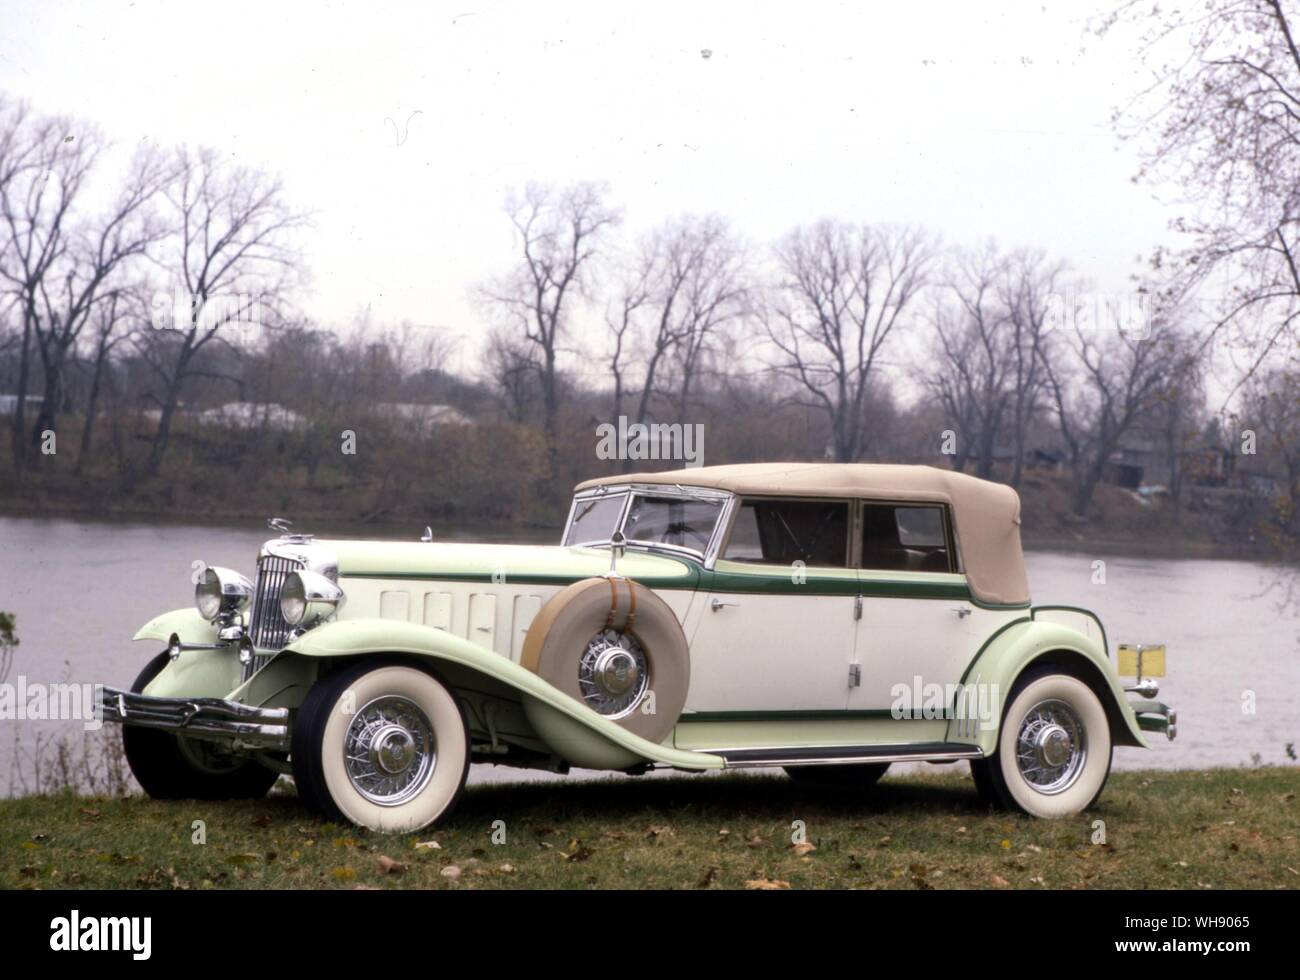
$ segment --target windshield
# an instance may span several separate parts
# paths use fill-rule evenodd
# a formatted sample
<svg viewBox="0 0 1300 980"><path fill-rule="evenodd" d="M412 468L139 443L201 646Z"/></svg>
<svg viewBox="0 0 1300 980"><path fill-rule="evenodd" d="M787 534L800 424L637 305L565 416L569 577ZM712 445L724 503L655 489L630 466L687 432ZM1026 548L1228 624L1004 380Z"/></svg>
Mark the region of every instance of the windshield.
<svg viewBox="0 0 1300 980"><path fill-rule="evenodd" d="M691 550L702 555L706 551L722 511L723 499L703 499L669 495L661 496L638 493L634 495L621 529L629 542L667 545ZM608 541L619 527L628 493L578 499L564 542L565 546Z"/></svg>
<svg viewBox="0 0 1300 980"><path fill-rule="evenodd" d="M626 492L579 500L575 506L572 519L564 541L565 545L608 541L619 526L627 497Z"/></svg>

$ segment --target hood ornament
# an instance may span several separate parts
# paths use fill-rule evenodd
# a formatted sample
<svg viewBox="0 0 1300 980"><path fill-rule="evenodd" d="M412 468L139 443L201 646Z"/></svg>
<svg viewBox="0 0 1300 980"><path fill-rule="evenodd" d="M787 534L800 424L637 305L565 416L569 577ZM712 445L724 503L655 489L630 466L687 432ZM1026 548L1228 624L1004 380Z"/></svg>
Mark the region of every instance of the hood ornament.
<svg viewBox="0 0 1300 980"><path fill-rule="evenodd" d="M615 531L610 539L611 551L610 569L605 577L612 578L618 578L623 576L617 571L617 562L622 559L626 549L626 538L622 531Z"/></svg>
<svg viewBox="0 0 1300 980"><path fill-rule="evenodd" d="M291 531L292 522L282 517L272 517L267 520L268 528L278 533L282 538L301 543L310 541L314 535Z"/></svg>

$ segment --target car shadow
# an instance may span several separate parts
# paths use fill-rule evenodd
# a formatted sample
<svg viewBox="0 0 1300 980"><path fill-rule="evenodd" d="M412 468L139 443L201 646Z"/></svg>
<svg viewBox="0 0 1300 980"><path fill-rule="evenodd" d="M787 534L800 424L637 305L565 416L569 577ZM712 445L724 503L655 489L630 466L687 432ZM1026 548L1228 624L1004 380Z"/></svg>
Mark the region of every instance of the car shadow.
<svg viewBox="0 0 1300 980"><path fill-rule="evenodd" d="M675 776L641 779L501 784L481 784L467 788L447 826L474 825L512 813L519 819L561 819L567 816L615 820L670 817L674 814L731 819L781 819L813 813L834 817L856 817L911 813L987 813L972 785L965 786L885 779L870 787L805 785L779 775L728 774L704 776Z"/></svg>

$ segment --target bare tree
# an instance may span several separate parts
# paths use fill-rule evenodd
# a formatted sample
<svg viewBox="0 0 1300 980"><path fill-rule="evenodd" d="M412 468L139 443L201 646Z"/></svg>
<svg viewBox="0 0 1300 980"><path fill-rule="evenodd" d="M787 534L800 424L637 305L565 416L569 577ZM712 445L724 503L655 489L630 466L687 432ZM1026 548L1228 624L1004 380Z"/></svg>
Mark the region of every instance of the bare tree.
<svg viewBox="0 0 1300 980"><path fill-rule="evenodd" d="M1069 310L1061 341L1062 350L1043 354L1042 363L1060 435L1065 443L1073 479L1072 511L1080 518L1086 517L1095 491L1121 442L1138 424L1150 418L1169 384L1182 373L1183 341L1169 314L1154 315L1146 325L1127 323L1120 318L1090 320Z"/></svg>
<svg viewBox="0 0 1300 980"><path fill-rule="evenodd" d="M139 351L159 378L163 390L160 419L147 464L147 474L157 475L165 453L183 385L197 370L196 357L213 342L229 345L238 328L272 316L290 287L298 256L291 243L291 234L305 223L305 216L292 210L285 201L280 181L256 170L228 165L215 150L204 148L196 152L183 149L176 153L176 173L165 193L174 225L162 265L172 291L161 311L155 308L153 328L140 335Z"/></svg>
<svg viewBox="0 0 1300 980"><path fill-rule="evenodd" d="M120 327L134 316L138 322L145 318L142 298L129 290L115 289L100 299L96 305L93 320L93 344L89 360L90 377L86 402L85 418L75 472L81 473L92 451L94 432L98 414L101 391L114 349L129 337L129 333Z"/></svg>
<svg viewBox="0 0 1300 980"><path fill-rule="evenodd" d="M1002 300L1007 310L1012 361L1009 376L1012 393L1009 408L1009 424L1012 435L1013 459L1010 486L1019 487L1023 474L1029 430L1033 420L1043 406L1047 385L1045 366L1050 356L1048 338L1054 326L1053 311L1059 309L1060 285L1065 269L1064 263L1051 261L1041 251L1019 250L1011 255L1002 289Z"/></svg>
<svg viewBox="0 0 1300 980"><path fill-rule="evenodd" d="M0 219L5 229L0 247L0 281L15 300L22 324L16 404L12 422L12 451L16 475L21 479L26 457L26 402L31 374L33 345L44 335L45 300L50 289L59 291L59 269L67 264L72 237L72 210L99 152L99 140L93 132L83 129L69 139L73 126L68 120L34 117L25 103L0 102Z"/></svg>
<svg viewBox="0 0 1300 980"><path fill-rule="evenodd" d="M1231 327L1245 330L1252 356L1244 374L1248 376L1276 350L1295 346L1300 339L1300 121L1300 55L1296 13L1280 0L1211 0L1174 10L1129 0L1103 21L1098 31L1104 35L1117 22L1138 24L1143 30L1140 57L1155 68L1155 80L1115 116L1122 135L1142 141L1146 158L1141 176L1173 179L1187 189L1191 210L1173 224L1190 239L1186 249L1155 256L1156 269L1168 275L1176 295L1211 283L1224 294L1214 300L1214 328L1204 336L1206 345Z"/></svg>
<svg viewBox="0 0 1300 980"><path fill-rule="evenodd" d="M976 475L985 478L992 476L996 449L1009 443L1011 454L1010 483L1018 487L1022 475L1028 429L1036 410L1043 405L1045 337L1051 326L1052 303L1059 266L1049 265L1040 253L1023 250L1002 254L991 242L977 251L958 251L945 277L945 290L939 295L934 316L935 345L922 376L927 387L934 393L958 439L959 450L952 462L959 471L974 458Z"/></svg>
<svg viewBox="0 0 1300 980"><path fill-rule="evenodd" d="M44 397L35 423L34 440L41 431L54 428L55 415L64 399L65 367L84 329L94 316L97 307L108 299L104 293L124 271L126 263L141 256L164 235L164 228L153 212L154 200L169 176L165 161L155 152L147 148L138 153L129 170L127 180L110 211L98 221L84 221L67 243L64 262L56 263L39 282L39 312L33 325L44 377Z"/></svg>
<svg viewBox="0 0 1300 980"><path fill-rule="evenodd" d="M1009 312L1001 300L998 287L1006 275L1006 261L991 243L978 251L958 251L945 278L945 297L950 302L940 305L933 320L937 344L927 377L928 386L936 393L956 428L960 451L954 458L954 467L960 470L974 457L977 475L987 479L992 473L995 449L1006 417L1011 394L1009 378L1014 362Z"/></svg>
<svg viewBox="0 0 1300 980"><path fill-rule="evenodd" d="M616 343L610 364L615 378L615 405L621 405L625 390L624 373L630 368L622 360L631 351L639 352L640 382L633 422L645 422L650 414L652 399L670 382L671 398L679 417L685 418L693 385L712 346L717 330L746 311L749 293L744 251L722 218L686 216L667 222L641 240L635 265L619 295L617 310L607 312L607 321Z"/></svg>
<svg viewBox="0 0 1300 980"><path fill-rule="evenodd" d="M522 348L534 364L540 381L544 422L549 454L554 459L561 391L557 361L570 325L572 303L589 289L594 259L607 232L621 220L618 212L605 204L605 186L583 182L559 189L528 183L521 196L511 194L505 206L522 256L512 272L481 289L482 298L502 315L504 321L526 341Z"/></svg>
<svg viewBox="0 0 1300 980"><path fill-rule="evenodd" d="M823 411L830 422L833 454L838 462L858 460L864 445L863 421L871 376L890 334L913 304L925 284L934 249L928 237L918 230L868 226L856 227L826 221L791 232L777 248L776 255L783 277L767 321L767 335L779 354L773 369L800 393L795 400Z"/></svg>

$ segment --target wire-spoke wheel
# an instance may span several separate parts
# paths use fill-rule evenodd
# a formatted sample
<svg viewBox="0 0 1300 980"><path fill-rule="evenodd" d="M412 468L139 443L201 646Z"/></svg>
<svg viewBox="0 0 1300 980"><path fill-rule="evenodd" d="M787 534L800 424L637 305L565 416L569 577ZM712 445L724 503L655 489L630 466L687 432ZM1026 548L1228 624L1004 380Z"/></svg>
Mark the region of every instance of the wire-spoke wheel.
<svg viewBox="0 0 1300 980"><path fill-rule="evenodd" d="M1109 722L1101 702L1086 682L1074 676L1043 668L1026 673L1017 683L1003 717L995 755L971 764L981 796L994 795L1000 804L1038 817L1057 818L1079 813L1091 806L1101 792L1108 776L1112 752Z"/></svg>
<svg viewBox="0 0 1300 980"><path fill-rule="evenodd" d="M301 797L333 819L345 819L370 829L388 833L412 832L430 824L450 811L464 786L470 759L469 736L462 710L454 695L434 675L407 662L366 662L321 679L310 691L294 723L291 761Z"/></svg>

